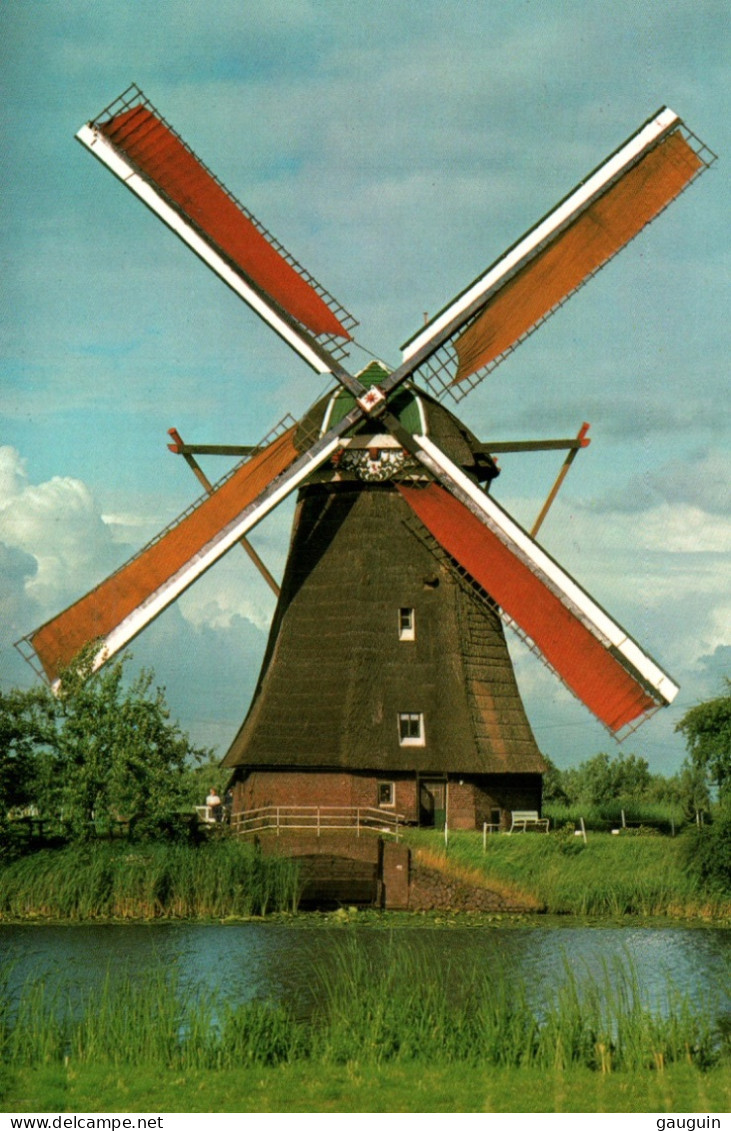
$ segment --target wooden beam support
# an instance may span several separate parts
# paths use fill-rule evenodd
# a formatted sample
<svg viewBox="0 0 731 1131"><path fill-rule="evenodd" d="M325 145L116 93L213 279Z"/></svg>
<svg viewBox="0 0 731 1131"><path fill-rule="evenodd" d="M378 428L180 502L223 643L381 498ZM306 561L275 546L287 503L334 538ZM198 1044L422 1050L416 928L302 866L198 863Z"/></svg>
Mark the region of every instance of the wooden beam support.
<svg viewBox="0 0 731 1131"><path fill-rule="evenodd" d="M485 454L541 451L554 450L578 450L578 448L588 446L589 440L580 440L576 438L566 438L568 439L517 441L510 441L482 442L477 450Z"/></svg>
<svg viewBox="0 0 731 1131"><path fill-rule="evenodd" d="M247 456L257 449L253 446L231 445L208 445L202 444L194 445L184 444L175 429L170 429L169 434L174 438L174 442L168 445L169 450L176 454L187 455L209 455L242 457Z"/></svg>
<svg viewBox="0 0 731 1131"><path fill-rule="evenodd" d="M575 440L571 442L569 451L553 486L530 532L531 537L535 538L560 488L577 453L580 449L589 445L590 441L587 435L590 425L585 421L578 432Z"/></svg>
<svg viewBox="0 0 731 1131"><path fill-rule="evenodd" d="M213 493L214 488L195 458L193 452L203 452L205 446L196 446L186 445L175 428L170 428L168 432L174 442L167 445L170 451L182 455L200 483L209 495ZM276 581L254 548L246 537L240 537L239 543L256 567L275 595L278 598L281 590ZM249 448L231 448L226 451L216 449L215 454L247 454L256 449Z"/></svg>

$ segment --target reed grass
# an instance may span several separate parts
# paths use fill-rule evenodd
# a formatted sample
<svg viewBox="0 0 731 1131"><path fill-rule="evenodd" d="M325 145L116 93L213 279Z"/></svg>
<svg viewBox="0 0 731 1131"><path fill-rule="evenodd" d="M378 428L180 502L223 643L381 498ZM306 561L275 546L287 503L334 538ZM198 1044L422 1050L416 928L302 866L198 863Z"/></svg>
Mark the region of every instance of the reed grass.
<svg viewBox="0 0 731 1131"><path fill-rule="evenodd" d="M669 984L665 1002L650 1007L631 968L622 965L589 979L568 968L562 986L538 1007L530 1003L525 989L498 971L450 969L449 963L423 952L404 951L396 943L376 960L355 936L344 941L336 970L313 970L311 1009L298 1017L278 1002L231 1003L219 994L209 998L183 988L169 970L152 971L142 978L109 977L102 990L72 999L61 990L49 995L42 985L28 986L17 1003L0 1018L0 1061L13 1070L53 1064L69 1065L154 1066L182 1071L212 1069L223 1070L306 1061L323 1064L455 1063L553 1072L582 1067L599 1073L656 1071L681 1063L703 1070L731 1063L731 1050L717 1001L694 1001Z"/></svg>
<svg viewBox="0 0 731 1131"><path fill-rule="evenodd" d="M0 917L12 919L45 918L67 920L128 919L169 919L243 917L297 908L300 889L298 864L295 860L261 855L252 845L223 840L199 846L161 844L140 846L97 844L40 851L7 864L0 872Z"/></svg>

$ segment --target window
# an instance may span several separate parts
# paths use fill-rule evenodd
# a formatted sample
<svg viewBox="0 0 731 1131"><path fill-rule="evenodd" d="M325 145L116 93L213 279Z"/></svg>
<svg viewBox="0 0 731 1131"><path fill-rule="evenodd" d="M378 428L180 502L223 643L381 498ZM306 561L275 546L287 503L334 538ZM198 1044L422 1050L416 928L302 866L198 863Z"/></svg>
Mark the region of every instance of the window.
<svg viewBox="0 0 731 1131"><path fill-rule="evenodd" d="M378 803L379 807L395 807L395 783L388 781L381 781L377 783Z"/></svg>
<svg viewBox="0 0 731 1131"><path fill-rule="evenodd" d="M415 640L415 610L412 608L403 607L399 609L398 624L399 639L402 641L411 641Z"/></svg>
<svg viewBox="0 0 731 1131"><path fill-rule="evenodd" d="M399 740L401 745L423 746L425 744L424 735L423 713L400 713L398 717L399 731Z"/></svg>

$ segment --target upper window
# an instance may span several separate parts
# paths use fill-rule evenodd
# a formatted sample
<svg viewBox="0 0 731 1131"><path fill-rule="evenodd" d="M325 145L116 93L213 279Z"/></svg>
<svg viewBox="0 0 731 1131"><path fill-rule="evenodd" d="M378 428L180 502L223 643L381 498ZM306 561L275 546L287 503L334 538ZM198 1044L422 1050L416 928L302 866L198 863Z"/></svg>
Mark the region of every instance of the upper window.
<svg viewBox="0 0 731 1131"><path fill-rule="evenodd" d="M399 729L399 740L401 745L408 745L421 746L425 745L423 713L400 713L398 717Z"/></svg>
<svg viewBox="0 0 731 1131"><path fill-rule="evenodd" d="M403 607L399 609L398 624L399 639L403 641L411 641L415 640L415 611L413 608Z"/></svg>

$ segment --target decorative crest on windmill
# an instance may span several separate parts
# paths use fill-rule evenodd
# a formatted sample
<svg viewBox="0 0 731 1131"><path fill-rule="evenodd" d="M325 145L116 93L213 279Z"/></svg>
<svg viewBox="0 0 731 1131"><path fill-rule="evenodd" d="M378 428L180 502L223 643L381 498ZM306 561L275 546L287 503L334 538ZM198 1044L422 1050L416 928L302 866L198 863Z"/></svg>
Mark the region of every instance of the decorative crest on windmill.
<svg viewBox="0 0 731 1131"><path fill-rule="evenodd" d="M567 455L557 486L577 452L588 443L586 424L573 439L483 443L441 402L461 399L708 167L715 157L667 107L657 112L514 245L406 342L397 368L374 362L354 376L344 364L357 322L214 176L135 85L78 131L77 139L153 211L317 373L331 375L335 386L300 421L286 420L256 447L189 445L172 429L172 450L184 455L206 489L205 496L107 580L29 635L22 645L52 683L84 647L96 644L95 668L117 653L238 541L256 558L245 536L290 493L299 492L294 531L281 589L259 561L278 599L259 681L247 716L225 759L235 781L235 812L282 804L365 805L427 823L448 817L452 828L504 823L511 809L539 810L544 763L524 712L503 634L502 620L522 636L565 684L614 735L622 734L674 698L678 687L653 659L536 541L537 526L528 533L488 493L500 450L564 449ZM210 485L194 457L217 452L243 457L221 481Z"/></svg>

